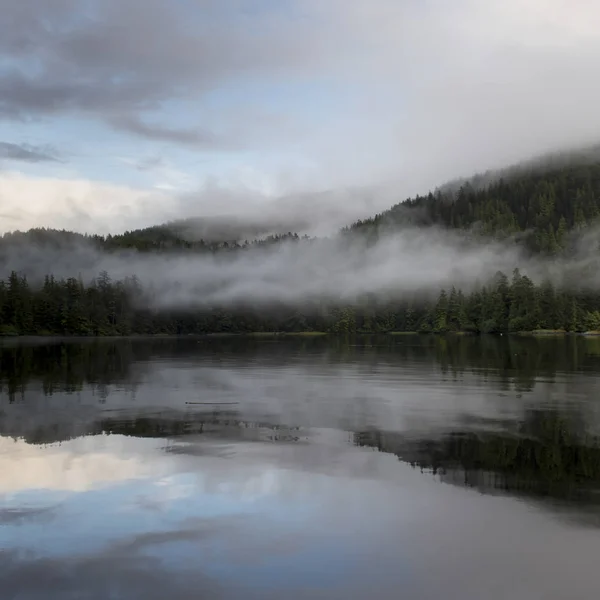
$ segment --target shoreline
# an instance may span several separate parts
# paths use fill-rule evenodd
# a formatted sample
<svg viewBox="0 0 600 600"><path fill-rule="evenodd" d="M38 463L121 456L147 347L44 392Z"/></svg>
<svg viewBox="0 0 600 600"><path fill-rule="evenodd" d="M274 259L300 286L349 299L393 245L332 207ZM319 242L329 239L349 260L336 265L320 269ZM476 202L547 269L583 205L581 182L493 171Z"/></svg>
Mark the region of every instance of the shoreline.
<svg viewBox="0 0 600 600"><path fill-rule="evenodd" d="M534 330L529 331L494 333L481 333L466 331L432 332L406 331L362 332L336 333L321 331L280 332L242 332L238 333L228 332L218 332L185 334L167 333L145 334L78 335L66 334L28 334L0 335L0 340L21 339L33 339L37 340L50 339L89 340L104 339L102 340L133 339L188 338L256 338L269 338L302 337L306 338L329 337L353 337L376 336L404 337L415 336L453 336L476 337L486 336L499 337L505 336L526 337L568 337L572 336L593 338L600 337L600 330L593 330L582 332L570 332L563 330Z"/></svg>

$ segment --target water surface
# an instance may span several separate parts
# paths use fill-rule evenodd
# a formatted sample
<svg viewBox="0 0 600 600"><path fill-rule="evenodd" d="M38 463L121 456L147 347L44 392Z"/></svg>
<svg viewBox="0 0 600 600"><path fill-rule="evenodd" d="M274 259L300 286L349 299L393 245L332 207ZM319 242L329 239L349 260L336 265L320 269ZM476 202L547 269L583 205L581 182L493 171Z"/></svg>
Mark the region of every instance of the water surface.
<svg viewBox="0 0 600 600"><path fill-rule="evenodd" d="M600 595L600 341L591 339L452 338L407 336L398 338L263 340L226 339L52 340L5 340L0 346L0 579L3 598L33 599L140 598L288 598L525 599L589 599Z"/></svg>

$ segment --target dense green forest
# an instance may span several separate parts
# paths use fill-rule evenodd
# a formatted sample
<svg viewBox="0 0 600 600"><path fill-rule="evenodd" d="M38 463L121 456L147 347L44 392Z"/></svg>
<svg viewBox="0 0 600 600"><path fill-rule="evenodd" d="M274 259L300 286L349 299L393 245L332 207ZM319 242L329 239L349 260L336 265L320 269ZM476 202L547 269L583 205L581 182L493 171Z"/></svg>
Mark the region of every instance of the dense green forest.
<svg viewBox="0 0 600 600"><path fill-rule="evenodd" d="M600 329L600 294L581 288L559 289L550 282L536 283L516 270L512 273L489 273L489 279L469 292L453 288L441 290L436 299L415 293L385 300L373 294L345 306L315 301L298 306L278 304L245 310L214 306L191 310L151 310L144 301L143 281L133 278L115 282L105 271L90 282L76 276L58 280L49 272L42 285L28 281L26 274L13 271L0 285L0 335L47 334L92 335L237 333L277 331L286 332L321 331L336 333L411 331L442 333L449 332L495 333L552 330L581 332ZM343 235L376 238L380 233L411 225L425 228L434 226L463 231L466 235L505 238L522 245L527 252L548 258L572 253L577 234L595 225L600 213L600 162L516 172L483 185L474 180L404 201L372 219L357 222L343 231ZM112 236L89 236L43 229L7 234L0 239L0 263L10 272L9 249L37 245L62 247L83 242L108 253L125 249L140 252L201 252L214 253L243 252L270 245L289 243L310 243L310 239L289 233L252 241L228 240L213 242L182 237L181 228L165 225Z"/></svg>
<svg viewBox="0 0 600 600"><path fill-rule="evenodd" d="M357 223L349 229L393 228L408 222L423 226L436 225L458 229L475 228L478 234L500 238L518 235L521 241L531 252L555 255L569 250L571 237L568 232L581 230L596 223L600 213L600 163L571 166L549 170L539 169L528 172L517 172L514 176L497 180L484 187L476 185L476 181L466 182L457 189L453 187L407 200L372 218Z"/></svg>
<svg viewBox="0 0 600 600"><path fill-rule="evenodd" d="M30 286L25 278L13 272L7 282L0 283L1 332L5 335L80 335L185 334L318 331L337 333L427 332L432 333L464 332L479 333L497 333L563 329L569 332L581 332L600 329L600 296L557 290L549 282L538 286L516 270L510 279L499 272L490 284L468 294L455 289L441 291L437 300L428 301L417 296L382 303L375 298L368 298L361 305L335 306L314 304L303 308L272 304L269 308L237 310L216 307L202 310L156 310L140 307L136 301L140 293L140 284L135 279L113 282L105 272L88 286L76 278L57 281L49 275L40 289Z"/></svg>

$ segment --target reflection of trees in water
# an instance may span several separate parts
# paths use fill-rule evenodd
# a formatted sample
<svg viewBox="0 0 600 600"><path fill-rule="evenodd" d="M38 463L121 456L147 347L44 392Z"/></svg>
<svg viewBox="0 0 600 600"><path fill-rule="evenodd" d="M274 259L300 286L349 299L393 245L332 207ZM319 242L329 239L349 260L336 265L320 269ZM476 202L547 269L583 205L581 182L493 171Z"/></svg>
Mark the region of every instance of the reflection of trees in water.
<svg viewBox="0 0 600 600"><path fill-rule="evenodd" d="M203 435L220 439L239 439L279 442L296 442L301 439L300 428L276 424L268 421L251 421L241 418L236 411L213 411L201 413L190 413L186 415L166 417L143 417L129 420L105 419L96 424L102 433L117 434L126 436L158 438L173 438Z"/></svg>
<svg viewBox="0 0 600 600"><path fill-rule="evenodd" d="M77 393L87 385L106 398L106 386L113 383L127 382L130 377L130 368L135 359L129 343L110 343L106 344L89 342L81 343L69 343L41 345L0 348L0 392L5 392L11 401L15 401L26 389L28 383L39 382L45 395L52 395L57 392L66 393Z"/></svg>
<svg viewBox="0 0 600 600"><path fill-rule="evenodd" d="M97 415L86 421L72 421L65 419L52 423L35 423L14 421L10 424L4 423L0 412L0 435L22 439L30 444L41 445L56 443L84 436L107 434L140 438L173 439L195 436L203 436L209 438L232 440L237 439L274 442L298 442L304 437L299 427L281 425L269 420L253 421L242 418L237 411L210 410L189 412L171 411L140 416L129 416L101 417Z"/></svg>
<svg viewBox="0 0 600 600"><path fill-rule="evenodd" d="M433 385L431 370L433 364L443 380L458 380L466 375L483 379L488 396L501 407L517 402L521 410L534 405L530 400L504 396L501 390L534 390L538 407L553 406L545 395L564 391L568 401L574 384L577 392L590 399L595 380L584 373L600 373L600 340L577 337L557 338L407 336L400 339L388 336L355 338L261 340L233 338L189 338L64 341L49 344L0 346L0 434L26 438L30 443L50 443L83 435L115 433L140 437L174 437L192 434L206 434L227 437L243 436L291 442L300 435L286 427L278 429L267 417L264 423L244 423L236 413L197 412L144 415L140 418L107 418L74 401L50 418L38 405L25 403L10 415L2 413L3 396L10 402L22 402L28 385L35 383L45 395L72 394L90 388L102 403L115 385L134 394L142 376L162 361L189 366L206 365L208 361L227 361L230 368L245 367L275 368L295 362L304 369L345 366L377 369L382 365L400 369L407 364L416 371L423 369L423 379ZM482 423L472 423L442 438L411 440L394 433L370 432L357 434L356 442L396 454L403 460L436 472L442 479L489 490L493 489L567 498L592 488L600 481L600 454L597 438L586 432L583 422L594 424L593 403L576 401L571 413L563 409L529 410L517 428L514 419L505 424L503 431L483 431ZM564 384L564 373L580 373L573 383ZM348 400L348 405L356 408L356 400Z"/></svg>
<svg viewBox="0 0 600 600"><path fill-rule="evenodd" d="M477 430L454 431L436 438L410 438L397 433L376 431L355 433L356 445L373 447L383 452L395 454L403 461L439 476L441 481L476 488L484 492L503 492L559 499L597 501L595 496L600 486L600 437L585 432L585 425L576 413L567 413L554 410L532 410L527 412L525 419L509 431Z"/></svg>
<svg viewBox="0 0 600 600"><path fill-rule="evenodd" d="M493 377L495 386L502 390L530 391L538 378L553 380L557 372L590 371L600 372L600 339L576 337L537 339L508 336L499 337L485 336L407 336L399 339L389 336L371 336L359 338L297 339L261 340L249 338L158 338L107 340L66 341L47 344L0 346L0 393L8 394L10 401L18 401L31 381L40 382L45 395L79 392L85 385L97 390L100 398L106 398L109 384L122 384L135 391L136 369L149 369L151 361L163 359L193 361L216 357L246 364L248 360L257 361L265 367L289 364L290 357L297 357L305 366L350 365L360 363L362 367L410 363L414 366L436 364L444 377L456 378L469 373L485 379Z"/></svg>
<svg viewBox="0 0 600 600"><path fill-rule="evenodd" d="M303 340L292 344L283 341L272 344L261 343L256 340L233 338L210 339L204 338L125 338L117 340L67 340L31 345L21 344L0 346L0 394L5 393L11 402L18 401L30 382L40 382L45 395L57 393L75 393L87 386L96 391L101 399L107 399L109 384L120 384L135 392L136 369L149 368L152 360L167 359L171 361L200 359L209 356L234 357L242 360L255 356L260 348L260 356L278 360L280 365L285 363L285 347L293 346L295 352L317 345L311 340Z"/></svg>

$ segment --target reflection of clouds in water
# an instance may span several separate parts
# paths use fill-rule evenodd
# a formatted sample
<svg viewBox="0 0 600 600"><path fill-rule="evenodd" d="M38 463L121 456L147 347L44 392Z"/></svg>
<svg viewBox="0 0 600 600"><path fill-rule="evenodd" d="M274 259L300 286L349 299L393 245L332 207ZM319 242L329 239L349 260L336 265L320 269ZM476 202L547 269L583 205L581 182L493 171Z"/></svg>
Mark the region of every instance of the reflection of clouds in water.
<svg viewBox="0 0 600 600"><path fill-rule="evenodd" d="M121 480L62 497L46 522L25 518L4 524L5 559L0 565L3 594L19 591L28 598L91 597L105 598L118 588L123 597L170 598L224 597L273 598L285 592L291 598L362 598L373 592L384 598L397 598L400 590L406 598L479 598L532 597L542 589L549 600L586 597L576 592L592 589L600 543L598 537L510 499L483 497L466 489L443 485L389 455L335 443L325 435L315 444L232 443L227 458L208 450L200 456L182 440L180 453L163 453L152 440L130 439L123 447L122 454L158 466L151 475L132 481ZM91 453L110 449L110 436L88 446ZM114 452L121 452L119 436L114 436ZM17 504L26 492L10 496ZM26 559L21 552L33 550L36 554ZM198 441L210 447L223 445ZM56 496L48 492L48 503Z"/></svg>
<svg viewBox="0 0 600 600"><path fill-rule="evenodd" d="M263 444L240 444L234 453L226 453L231 460L222 456L220 450L225 444L215 444L209 441L200 444L176 443L162 439L143 439L112 435L86 437L46 446L31 445L19 440L0 438L0 493L12 495L36 491L84 492L141 479L153 480L153 496L166 502L190 495L191 490L233 496L242 501L251 501L281 492L283 471L276 466L290 454L284 451L277 457L261 451ZM182 483L180 472L189 472L190 483ZM194 447L203 446L200 456L195 455ZM295 478L294 488L300 483L300 478ZM140 482L138 489L144 489ZM176 452L167 451L176 448Z"/></svg>
<svg viewBox="0 0 600 600"><path fill-rule="evenodd" d="M47 583L52 590L75 592L93 584L98 573L111 568L111 560L121 556L115 577L108 578L129 593L128 585L138 585L140 595L145 587L143 571L161 572L164 578L185 581L185 589L172 588L184 598L197 583L192 571L197 570L230 585L233 573L250 593L278 586L292 584L299 589L306 585L338 586L354 576L346 574L346 570L361 563L364 547L370 547L382 531L364 518L364 499L358 494L360 482L346 477L312 473L301 468L315 460L304 461L299 454L281 456L276 445L265 445L254 452L246 452L248 445L242 444L239 463L214 457L193 458L198 470L128 483L117 483L62 498L52 521L42 527L35 522L24 522L7 528L4 541L8 559L0 567L0 576L9 590L20 587L34 597L44 597L30 578ZM154 511L128 504L135 497L157 498L165 502L166 511ZM35 557L21 562L16 560L16 550L35 550ZM52 582L46 581L52 568L60 568L60 575ZM352 544L356 535L360 535L363 545ZM332 553L335 561L327 564Z"/></svg>
<svg viewBox="0 0 600 600"><path fill-rule="evenodd" d="M0 438L0 493L16 493L27 490L60 490L72 492L84 492L101 485L110 485L116 482L153 475L165 468L166 460L157 450L165 443L158 440L135 440L117 436L96 436L82 438L48 446L34 446L19 440Z"/></svg>
<svg viewBox="0 0 600 600"><path fill-rule="evenodd" d="M353 476L366 472L376 456L373 452L355 452L349 447L331 452L329 461L323 448L316 452L308 446L236 443L235 460L208 455L203 457L167 454L152 448L151 440L122 440L117 436L103 436L100 443L89 443L78 449L89 448L92 462L100 445L107 453L113 437L116 442L115 453L127 441L125 453L140 469L127 468L108 480L104 471L101 481L93 481L90 472L84 482L60 472L60 468L84 467L86 463L73 459L56 461L55 453L74 444L48 448L47 478L55 477L44 491L38 481L32 489L22 487L17 490L13 479L11 492L4 497L5 510L11 511L24 506L54 506L51 521L41 527L37 520L23 519L11 521L3 539L6 547L42 548L51 555L69 555L75 543L83 550L101 549L116 540L148 532L169 530L185 519L212 519L244 515L277 523L277 527L306 524L317 514L335 513L338 502L344 502L346 513L354 504L344 496L344 490ZM26 453L18 444L19 451L13 457L17 464ZM107 456L107 467L113 466L116 456ZM65 490L63 482L78 483ZM22 486L29 484L31 475L20 482ZM137 479L126 479L132 472Z"/></svg>

